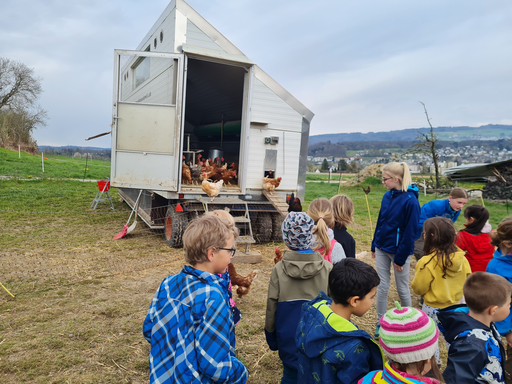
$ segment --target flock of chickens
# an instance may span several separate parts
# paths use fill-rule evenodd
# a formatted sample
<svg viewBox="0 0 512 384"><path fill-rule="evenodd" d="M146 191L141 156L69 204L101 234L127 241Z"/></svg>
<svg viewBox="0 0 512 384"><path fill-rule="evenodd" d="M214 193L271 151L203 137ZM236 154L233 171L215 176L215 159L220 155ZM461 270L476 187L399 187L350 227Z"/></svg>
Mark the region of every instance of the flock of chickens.
<svg viewBox="0 0 512 384"><path fill-rule="evenodd" d="M202 189L207 195L213 199L218 196L223 185L238 184L238 164L233 162L230 166L223 158L216 157L214 160L208 159L203 162L201 154L197 154L195 166L190 160L187 164L183 155L182 174L182 181L186 184L197 184L201 183ZM263 189L267 190L272 194L275 188L279 187L282 178L270 178L267 176L262 179L263 183Z"/></svg>

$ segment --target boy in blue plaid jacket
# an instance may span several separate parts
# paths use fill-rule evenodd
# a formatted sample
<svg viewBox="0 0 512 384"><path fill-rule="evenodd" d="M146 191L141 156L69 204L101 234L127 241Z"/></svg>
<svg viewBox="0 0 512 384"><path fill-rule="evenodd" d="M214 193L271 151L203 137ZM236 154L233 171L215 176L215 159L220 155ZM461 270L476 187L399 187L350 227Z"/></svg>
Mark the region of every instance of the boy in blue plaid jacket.
<svg viewBox="0 0 512 384"><path fill-rule="evenodd" d="M183 244L185 260L190 265L185 265L179 274L170 276L163 280L154 297L143 325L143 334L151 345L149 360L150 366L150 383L160 384L183 383L247 383L248 372L240 360L235 357L235 343L234 324L230 307L227 287L230 282L217 275L224 273L235 251L234 244L238 231L232 222L211 215L207 215L193 220L187 228L183 236Z"/></svg>

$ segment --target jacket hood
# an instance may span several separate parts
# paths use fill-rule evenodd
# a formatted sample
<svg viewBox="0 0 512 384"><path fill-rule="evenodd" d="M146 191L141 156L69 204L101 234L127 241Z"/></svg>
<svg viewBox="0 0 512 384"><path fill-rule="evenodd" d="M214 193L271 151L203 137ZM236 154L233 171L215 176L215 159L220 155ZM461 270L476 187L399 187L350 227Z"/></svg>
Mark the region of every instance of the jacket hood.
<svg viewBox="0 0 512 384"><path fill-rule="evenodd" d="M504 255L502 255L502 253L500 249L498 248L495 252L493 258L497 260L495 261L503 262L512 265L512 254Z"/></svg>
<svg viewBox="0 0 512 384"><path fill-rule="evenodd" d="M284 254L281 262L283 266L283 272L291 278L304 280L313 278L323 270L325 261L321 254L317 252L311 251L308 253L304 253L288 250Z"/></svg>
<svg viewBox="0 0 512 384"><path fill-rule="evenodd" d="M393 198L402 194L407 193L413 193L417 199L419 196L419 191L418 187L414 184L412 184L408 187L407 191L399 190L394 189L390 190L391 194Z"/></svg>
<svg viewBox="0 0 512 384"><path fill-rule="evenodd" d="M302 308L302 318L297 329L297 344L304 355L311 359L323 355L333 355L333 361L340 358L337 354L343 353L339 347L342 344L354 341L354 337L366 339L373 342L370 336L364 331L360 330L351 322L335 314L329 307L333 301L322 291L317 298L304 304Z"/></svg>
<svg viewBox="0 0 512 384"><path fill-rule="evenodd" d="M469 330L480 329L491 331L491 329L484 324L469 316L469 308L464 304L456 305L437 311L437 322L440 330L444 335L445 338L448 343L452 343L457 336L462 332Z"/></svg>
<svg viewBox="0 0 512 384"><path fill-rule="evenodd" d="M446 274L451 277L455 276L462 272L463 264L463 263L465 259L465 252L461 250L461 249L457 247L457 251L452 255L454 255L452 259L452 265L447 268ZM434 259L427 265L432 269L436 266L437 260L434 256ZM429 256L425 256L428 257L432 257L430 254Z"/></svg>
<svg viewBox="0 0 512 384"><path fill-rule="evenodd" d="M318 239L315 233L313 236L312 244L311 242L311 248L315 248L318 244ZM332 241L334 238L334 233L332 229L328 228L327 233L330 241ZM314 230L316 227L315 225Z"/></svg>

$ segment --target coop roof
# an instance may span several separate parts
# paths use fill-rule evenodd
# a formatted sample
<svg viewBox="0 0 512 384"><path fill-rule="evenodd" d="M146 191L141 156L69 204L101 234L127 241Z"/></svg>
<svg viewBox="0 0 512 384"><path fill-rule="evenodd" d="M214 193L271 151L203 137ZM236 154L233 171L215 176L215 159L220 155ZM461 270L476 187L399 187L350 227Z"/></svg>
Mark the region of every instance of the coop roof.
<svg viewBox="0 0 512 384"><path fill-rule="evenodd" d="M136 49L141 50L149 39L161 25L164 20L176 10L180 12L184 16L214 42L224 52L215 52L186 44L182 44L177 48L181 52L194 53L219 58L252 64L251 60L233 44L183 0L172 0ZM283 87L255 64L254 67L254 76L264 83L270 89L295 110L299 113L310 123L315 114L306 107ZM210 51L210 54L204 53Z"/></svg>
<svg viewBox="0 0 512 384"><path fill-rule="evenodd" d="M468 164L450 168L442 172L443 176L456 177L464 176L467 177L481 177L496 176L495 171L496 167L506 164L512 165L512 159L497 162L489 163Z"/></svg>

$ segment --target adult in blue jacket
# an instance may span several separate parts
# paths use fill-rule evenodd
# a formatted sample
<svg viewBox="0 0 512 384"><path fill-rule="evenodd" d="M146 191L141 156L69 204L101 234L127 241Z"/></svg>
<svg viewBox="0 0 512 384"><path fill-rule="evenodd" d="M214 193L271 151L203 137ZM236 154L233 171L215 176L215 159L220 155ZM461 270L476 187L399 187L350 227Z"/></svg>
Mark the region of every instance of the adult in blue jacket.
<svg viewBox="0 0 512 384"><path fill-rule="evenodd" d="M422 233L423 231L423 224L427 219L435 217L442 217L450 219L454 223L456 222L460 214L462 208L464 207L468 200L467 192L462 188L457 187L453 189L447 199L430 201L421 207L421 211L418 230L416 235L416 239L414 247L414 254L417 260L424 256L423 248L424 244Z"/></svg>
<svg viewBox="0 0 512 384"><path fill-rule="evenodd" d="M411 306L411 299L409 287L410 256L413 252L419 220L420 210L418 199L418 187L411 183L410 171L406 163L391 162L382 168L382 181L388 190L383 197L376 227L371 247L372 255L376 260L376 268L381 281L377 291L377 312L379 320L386 313L391 274L390 270L393 263L395 270L395 280L402 307ZM378 336L379 324L375 335Z"/></svg>

